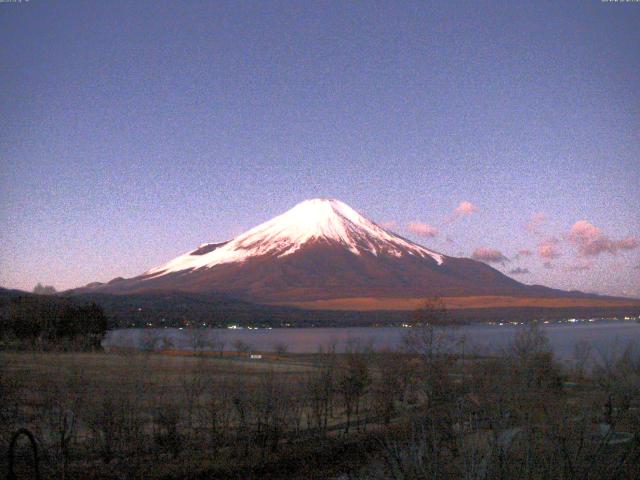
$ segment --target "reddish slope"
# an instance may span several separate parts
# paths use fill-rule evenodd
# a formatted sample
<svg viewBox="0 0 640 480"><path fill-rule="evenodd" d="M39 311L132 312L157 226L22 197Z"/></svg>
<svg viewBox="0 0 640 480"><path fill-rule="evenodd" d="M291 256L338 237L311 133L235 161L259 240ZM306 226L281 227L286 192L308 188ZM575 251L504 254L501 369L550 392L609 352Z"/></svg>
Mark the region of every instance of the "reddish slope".
<svg viewBox="0 0 640 480"><path fill-rule="evenodd" d="M564 297L569 293L539 287L523 285L483 263L468 259L447 257L441 266L432 259L410 256L396 257L378 256L368 253L357 255L336 245L320 240L307 244L293 254L278 258L271 255L250 258L243 262L222 264L211 268L177 272L155 277L142 276L102 286L99 290L108 293L140 293L158 290L175 290L193 292L219 292L258 302L281 302L319 300L356 297L380 297L403 298L434 296L450 297L495 295L506 296Z"/></svg>
<svg viewBox="0 0 640 480"><path fill-rule="evenodd" d="M370 221L348 206L336 200L316 199L300 203L287 212L248 231L228 242L206 244L142 275L131 279L121 279L79 290L109 293L143 293L157 291L179 291L199 293L217 292L259 303L304 302L322 300L359 298L407 299L433 296L450 297L489 296L546 298L587 297L579 292L566 292L538 286L528 286L514 280L485 264L471 259L448 257L399 236Z"/></svg>

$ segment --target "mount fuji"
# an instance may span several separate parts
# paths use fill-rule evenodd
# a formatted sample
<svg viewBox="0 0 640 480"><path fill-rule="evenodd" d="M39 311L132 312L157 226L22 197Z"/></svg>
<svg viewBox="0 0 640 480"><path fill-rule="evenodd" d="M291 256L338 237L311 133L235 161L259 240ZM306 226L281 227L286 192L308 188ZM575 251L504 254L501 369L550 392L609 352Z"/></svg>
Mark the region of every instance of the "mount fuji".
<svg viewBox="0 0 640 480"><path fill-rule="evenodd" d="M525 285L478 261L444 255L408 240L369 220L344 203L334 199L311 199L298 204L288 211L228 241L220 243L206 243L162 265L130 279L117 278L108 283L94 283L73 292L80 293L132 294L158 292L218 293L253 302L310 306L317 305L332 308L342 302L352 306L367 299L374 302L414 299L436 296L456 298L536 298L593 297L577 292L567 292L534 285Z"/></svg>

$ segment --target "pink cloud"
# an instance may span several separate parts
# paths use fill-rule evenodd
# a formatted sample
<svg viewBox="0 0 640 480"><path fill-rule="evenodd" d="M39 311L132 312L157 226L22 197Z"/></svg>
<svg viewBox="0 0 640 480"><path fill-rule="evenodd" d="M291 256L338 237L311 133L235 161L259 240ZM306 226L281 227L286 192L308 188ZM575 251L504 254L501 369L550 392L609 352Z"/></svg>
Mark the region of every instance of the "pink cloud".
<svg viewBox="0 0 640 480"><path fill-rule="evenodd" d="M558 247L559 241L557 238L550 238L538 244L538 254L540 258L547 260L551 260L557 258L561 256L561 254Z"/></svg>
<svg viewBox="0 0 640 480"><path fill-rule="evenodd" d="M509 259L503 255L500 251L493 249L485 247L480 247L473 252L472 257L473 259L481 261L488 263L503 263L509 261Z"/></svg>
<svg viewBox="0 0 640 480"><path fill-rule="evenodd" d="M534 214L528 224L525 226L526 230L534 234L539 234L539 228L546 219L546 215L542 212L539 212Z"/></svg>
<svg viewBox="0 0 640 480"><path fill-rule="evenodd" d="M420 236L425 237L434 237L438 235L438 229L428 224L419 222L411 222L408 226L409 231Z"/></svg>
<svg viewBox="0 0 640 480"><path fill-rule="evenodd" d="M605 252L615 254L620 250L631 250L638 247L638 240L634 237L629 237L617 240L613 240L606 235L597 227L585 220L580 220L573 225L566 236L567 240L577 248L579 255L584 257L595 256Z"/></svg>
<svg viewBox="0 0 640 480"><path fill-rule="evenodd" d="M458 217L469 215L480 210L476 206L468 201L462 201L455 210L454 213L455 216Z"/></svg>

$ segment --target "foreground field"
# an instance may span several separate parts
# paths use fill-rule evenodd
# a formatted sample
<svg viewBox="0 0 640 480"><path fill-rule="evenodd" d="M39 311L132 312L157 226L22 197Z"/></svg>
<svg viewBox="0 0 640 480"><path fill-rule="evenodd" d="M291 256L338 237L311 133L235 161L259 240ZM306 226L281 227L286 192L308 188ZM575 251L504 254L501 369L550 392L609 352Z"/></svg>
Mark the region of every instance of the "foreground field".
<svg viewBox="0 0 640 480"><path fill-rule="evenodd" d="M292 475L310 479L308 455L321 454L307 451L300 439L323 436L322 450L349 449L349 442L343 439L345 431L357 432L363 430L364 418L355 406L348 413L337 403L329 405L322 381L331 382L336 359L307 355L266 356L258 361L239 356L193 355L175 350L160 354L137 354L4 352L0 354L2 368L3 422L1 429L3 451L7 448L11 433L24 425L35 434L44 453L41 467L50 477L93 478L190 478L198 472L215 472L215 477L233 478L237 475L276 478L290 466L290 460L300 457ZM279 461L283 444L295 444L295 453L287 447L287 461ZM28 456L25 450L20 468L29 476ZM334 462L321 467L325 473L340 463Z"/></svg>
<svg viewBox="0 0 640 480"><path fill-rule="evenodd" d="M588 347L584 347L574 368L564 371L554 361L543 334L534 329L523 331L501 358L470 358L439 354L444 343L453 339L436 338L429 328L414 332L405 352L374 353L355 346L344 354L328 352L311 355L280 354L253 360L245 356L185 355L175 351L147 354L0 352L0 447L6 451L13 432L24 426L37 438L43 478L174 478L294 478L412 479L439 478L515 479L636 478L640 475L640 356L637 350L613 352L587 375ZM32 471L26 442L18 442L16 478L31 478ZM7 476L4 461L0 475Z"/></svg>

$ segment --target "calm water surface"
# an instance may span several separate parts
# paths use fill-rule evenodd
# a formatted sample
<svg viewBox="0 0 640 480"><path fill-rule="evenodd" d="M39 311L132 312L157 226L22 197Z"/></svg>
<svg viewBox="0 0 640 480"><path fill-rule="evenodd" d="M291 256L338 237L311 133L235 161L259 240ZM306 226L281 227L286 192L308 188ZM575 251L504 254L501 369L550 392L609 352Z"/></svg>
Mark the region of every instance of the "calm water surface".
<svg viewBox="0 0 640 480"><path fill-rule="evenodd" d="M242 340L254 351L273 351L279 345L286 345L290 353L313 353L335 344L338 351L343 351L351 343L372 347L377 350L401 348L406 334L411 329L396 327L355 327L351 328L305 328L267 329L201 329L195 331L201 341L212 343L219 339L225 342L225 351L233 350L235 341ZM542 325L556 356L571 360L576 344L586 341L591 344L595 352L603 353L621 349L633 342L640 346L640 323L634 321L612 320L601 320L593 322L553 323ZM185 329L121 329L108 332L102 344L106 347L140 347L151 339L160 345L163 338L169 339L174 348L185 349L193 348L194 331ZM478 324L459 327L451 330L456 337L464 340L465 352L489 353L497 352L512 341L515 333L523 326ZM461 341L453 348L462 349Z"/></svg>

